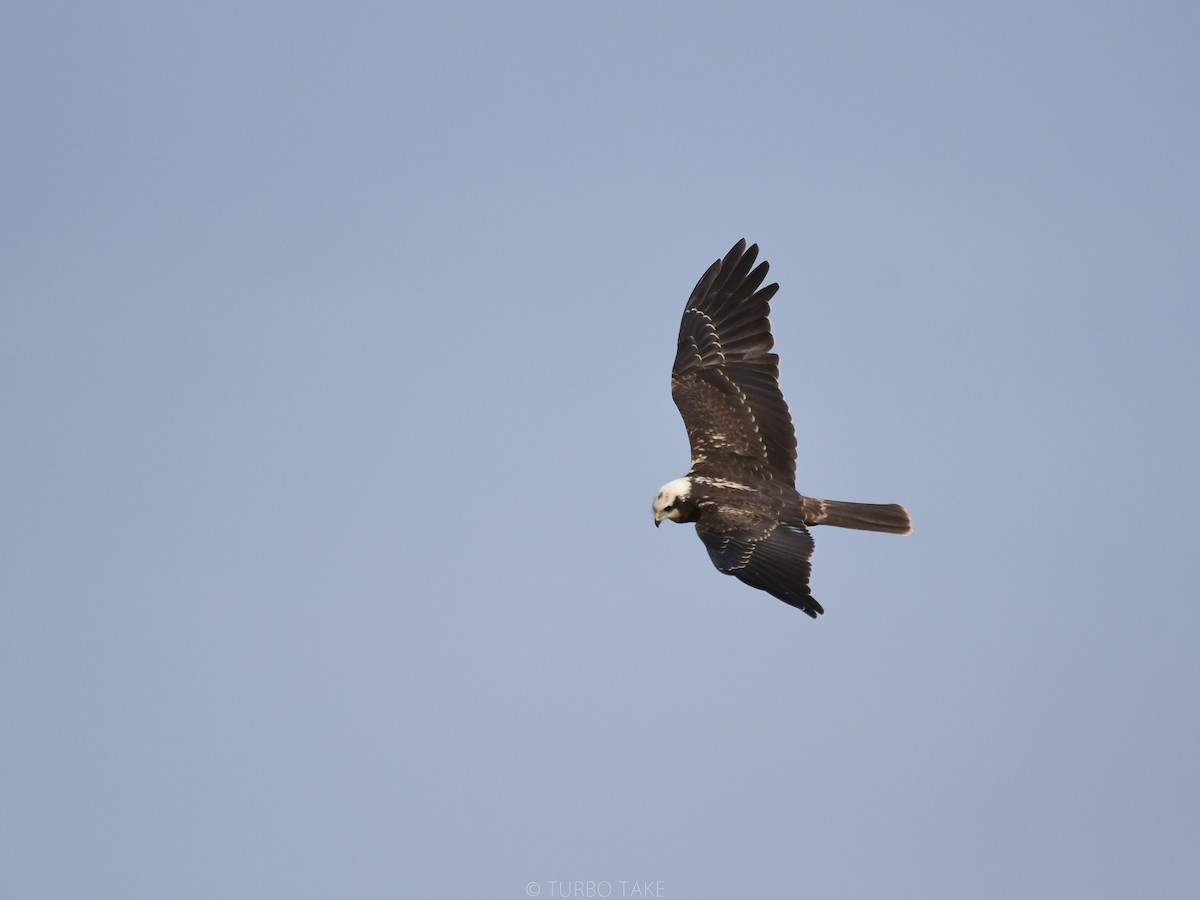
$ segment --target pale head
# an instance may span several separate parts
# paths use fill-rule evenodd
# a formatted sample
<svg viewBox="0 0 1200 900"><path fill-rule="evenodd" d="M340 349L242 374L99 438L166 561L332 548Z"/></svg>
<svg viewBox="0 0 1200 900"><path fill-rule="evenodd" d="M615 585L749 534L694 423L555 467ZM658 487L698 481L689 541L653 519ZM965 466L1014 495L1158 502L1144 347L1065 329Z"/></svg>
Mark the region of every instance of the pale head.
<svg viewBox="0 0 1200 900"><path fill-rule="evenodd" d="M682 477L667 483L658 490L653 502L653 509L656 527L664 518L678 523L688 520L694 508L691 498L692 483L688 477Z"/></svg>

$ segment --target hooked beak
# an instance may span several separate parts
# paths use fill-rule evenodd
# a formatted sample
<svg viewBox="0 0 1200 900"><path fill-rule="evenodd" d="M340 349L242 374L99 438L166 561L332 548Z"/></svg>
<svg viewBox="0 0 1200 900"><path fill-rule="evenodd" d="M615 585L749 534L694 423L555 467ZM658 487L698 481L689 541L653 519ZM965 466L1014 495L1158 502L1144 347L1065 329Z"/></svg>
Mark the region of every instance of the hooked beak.
<svg viewBox="0 0 1200 900"><path fill-rule="evenodd" d="M660 526L662 518L662 514L656 511L654 515L655 526L656 528Z"/></svg>

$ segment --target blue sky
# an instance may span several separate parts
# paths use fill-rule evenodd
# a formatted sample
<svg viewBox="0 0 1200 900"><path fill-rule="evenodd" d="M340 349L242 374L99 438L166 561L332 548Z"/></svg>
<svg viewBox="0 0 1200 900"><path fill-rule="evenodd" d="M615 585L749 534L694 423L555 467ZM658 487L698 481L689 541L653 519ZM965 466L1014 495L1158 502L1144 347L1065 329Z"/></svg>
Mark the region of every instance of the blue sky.
<svg viewBox="0 0 1200 900"><path fill-rule="evenodd" d="M6 477L0 516L0 893L14 897L552 897L588 880L619 897L636 880L669 897L1181 897L1194 889L1200 820L1196 558L1200 148L1200 12L1185 3L833 4L116 4L20 3L0 38L3 198L0 208L0 457ZM783 389L798 424L800 490L837 499L905 502L917 525L910 538L818 529L813 586L827 613L819 622L715 572L690 527L652 528L652 492L688 468L687 440L668 391L682 302L705 267L743 236L759 243L782 287L772 306Z"/></svg>

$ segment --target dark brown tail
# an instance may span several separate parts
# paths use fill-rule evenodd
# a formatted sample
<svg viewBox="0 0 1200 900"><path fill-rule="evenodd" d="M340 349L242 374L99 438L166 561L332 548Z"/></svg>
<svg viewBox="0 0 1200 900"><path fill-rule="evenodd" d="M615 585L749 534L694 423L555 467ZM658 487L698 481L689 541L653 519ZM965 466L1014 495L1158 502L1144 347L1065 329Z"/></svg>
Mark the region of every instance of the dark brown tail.
<svg viewBox="0 0 1200 900"><path fill-rule="evenodd" d="M823 524L855 529L901 534L909 534L912 530L912 523L906 508L898 504L869 504L807 498L803 499L806 524Z"/></svg>

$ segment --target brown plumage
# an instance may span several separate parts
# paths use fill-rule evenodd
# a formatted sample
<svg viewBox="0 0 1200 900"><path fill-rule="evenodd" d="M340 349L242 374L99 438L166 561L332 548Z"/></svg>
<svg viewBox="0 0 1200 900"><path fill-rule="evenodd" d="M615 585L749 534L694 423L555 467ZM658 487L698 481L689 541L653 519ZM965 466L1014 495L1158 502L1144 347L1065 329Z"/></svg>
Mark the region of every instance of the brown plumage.
<svg viewBox="0 0 1200 900"><path fill-rule="evenodd" d="M778 383L779 369L769 322L770 303L779 285L761 286L769 269L765 260L755 267L758 248L742 240L705 272L692 292L683 315L672 377L672 396L683 417L693 456L689 474L664 485L653 501L656 525L664 518L679 522L693 522L717 569L765 591L814 617L824 611L809 590L813 541L807 526L820 524L901 534L912 531L906 508L896 504L865 504L807 498L795 489L796 438L792 420Z"/></svg>

